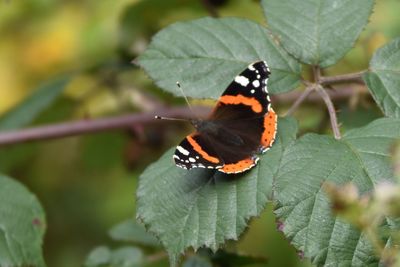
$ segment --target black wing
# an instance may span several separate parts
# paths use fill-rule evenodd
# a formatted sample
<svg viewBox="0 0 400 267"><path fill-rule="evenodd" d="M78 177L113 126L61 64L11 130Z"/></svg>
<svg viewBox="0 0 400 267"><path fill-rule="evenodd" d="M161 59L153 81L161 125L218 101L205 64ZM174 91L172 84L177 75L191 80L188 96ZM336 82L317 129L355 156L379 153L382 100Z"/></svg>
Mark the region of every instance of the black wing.
<svg viewBox="0 0 400 267"><path fill-rule="evenodd" d="M243 72L237 75L221 96L209 119L212 120L242 119L247 118L261 117L266 113L267 113L270 107L270 100L267 89L267 84L270 73L269 69L265 61L259 61L249 65Z"/></svg>

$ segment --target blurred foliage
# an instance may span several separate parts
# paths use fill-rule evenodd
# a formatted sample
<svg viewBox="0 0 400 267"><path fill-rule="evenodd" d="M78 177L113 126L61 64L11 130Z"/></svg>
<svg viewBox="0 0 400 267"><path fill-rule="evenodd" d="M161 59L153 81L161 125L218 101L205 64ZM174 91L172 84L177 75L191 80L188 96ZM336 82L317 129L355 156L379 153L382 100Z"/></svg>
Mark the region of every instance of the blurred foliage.
<svg viewBox="0 0 400 267"><path fill-rule="evenodd" d="M22 185L11 178L0 175L0 200L2 204L0 208L0 214L3 214L0 218L1 231L0 248L0 266L36 266L40 267L45 266L42 250L43 237L46 227L45 213L35 195L30 192Z"/></svg>
<svg viewBox="0 0 400 267"><path fill-rule="evenodd" d="M146 47L154 33L173 22L206 16L208 11L201 1L175 0L66 1L34 0L26 1L6 0L0 2L0 114L17 107L25 98L39 92L42 85L65 73L76 73L60 95L38 110L32 124L43 124L83 118L106 116L150 109L165 103L174 104L183 102L157 89L145 75L130 63ZM100 244L109 244L107 232L113 226L133 216L135 209L135 197L137 178L145 166L160 156L163 151L177 142L190 128L183 128L179 125L171 124L111 133L106 133L31 144L23 144L0 148L0 170L18 179L37 195L46 211L48 228L45 237L43 249L48 266L80 266L90 251ZM369 61L375 50L393 38L400 35L400 2L396 0L377 1L370 23L357 42L355 47L336 65L325 70L327 75L339 74L366 69ZM259 219L253 220L247 232L237 246L245 253L268 256L268 263L261 266L307 266L307 262L300 261L295 251L277 230L272 212L269 208ZM381 114L368 96L350 104L346 101L338 101L337 105L341 107L340 120L346 130L366 124ZM210 1L221 16L238 16L264 23L259 1L245 0L226 0L222 1ZM300 119L300 132L315 128L320 132L329 132L329 126L323 113L324 107L316 105L305 105L296 113ZM276 110L284 110L292 103L282 103ZM159 265L166 266L165 258ZM109 250L115 251L116 246Z"/></svg>
<svg viewBox="0 0 400 267"><path fill-rule="evenodd" d="M388 182L380 182L373 191L366 194L361 194L355 184L349 183L345 185L339 186L326 182L323 187L332 201L334 212L340 217L349 222L363 232L372 245L375 253L381 259L380 263L384 266L396 267L400 266L398 249L400 245L400 225L398 220L400 213L400 185ZM386 245L380 236L389 241L390 246Z"/></svg>

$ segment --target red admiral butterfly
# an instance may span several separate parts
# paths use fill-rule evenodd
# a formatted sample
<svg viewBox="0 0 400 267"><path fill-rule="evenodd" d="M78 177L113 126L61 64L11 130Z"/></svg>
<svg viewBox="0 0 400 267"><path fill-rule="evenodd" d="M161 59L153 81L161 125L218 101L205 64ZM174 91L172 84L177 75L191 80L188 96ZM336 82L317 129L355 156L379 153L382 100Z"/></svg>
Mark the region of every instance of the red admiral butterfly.
<svg viewBox="0 0 400 267"><path fill-rule="evenodd" d="M272 109L267 89L267 83L270 72L266 62L259 61L249 65L246 69L235 78L219 99L216 106L207 120L196 119L190 120L197 131L187 136L177 147L173 158L177 166L185 169L200 168L216 169L225 173L239 173L248 170L256 165L259 159L256 153L262 153L268 150L274 142L277 129L277 115Z"/></svg>

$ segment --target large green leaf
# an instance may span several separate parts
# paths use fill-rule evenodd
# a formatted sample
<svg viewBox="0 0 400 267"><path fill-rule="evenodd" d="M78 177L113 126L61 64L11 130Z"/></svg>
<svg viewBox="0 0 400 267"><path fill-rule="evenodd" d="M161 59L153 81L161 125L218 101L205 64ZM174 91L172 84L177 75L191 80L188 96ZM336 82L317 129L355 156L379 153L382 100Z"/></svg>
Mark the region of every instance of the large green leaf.
<svg viewBox="0 0 400 267"><path fill-rule="evenodd" d="M400 118L400 38L397 38L378 50L373 57L370 63L370 67L369 72L364 75L363 77L376 102L388 118L389 117Z"/></svg>
<svg viewBox="0 0 400 267"><path fill-rule="evenodd" d="M175 23L156 34L147 50L138 58L138 62L156 82L158 86L177 95L181 95L176 85L176 81L180 81L187 96L205 98L218 98L223 90L227 87L234 77L247 67L249 63L259 60L267 60L272 72L269 82L269 89L271 93L285 92L295 88L300 82L300 65L278 46L271 36L268 30L258 24L246 19L230 18L217 19L205 18L191 21Z"/></svg>
<svg viewBox="0 0 400 267"><path fill-rule="evenodd" d="M0 174L0 267L35 266L45 266L42 254L42 243L46 225L44 212L36 197L23 186L14 180Z"/></svg>
<svg viewBox="0 0 400 267"><path fill-rule="evenodd" d="M69 80L69 77L62 77L51 81L44 84L40 87L31 95L10 111L0 118L0 130L7 130L19 128L24 126L32 122L38 115L55 101L57 97L61 94Z"/></svg>
<svg viewBox="0 0 400 267"><path fill-rule="evenodd" d="M367 23L373 7L374 0L269 0L262 0L263 9L267 19L268 25L279 38L287 51L306 64L319 65L322 67L326 67L335 63L341 58L351 49L360 33Z"/></svg>
<svg viewBox="0 0 400 267"><path fill-rule="evenodd" d="M242 175L227 175L217 171L204 169L183 170L174 165L172 160L173 148L163 155L157 162L149 166L140 177L139 186L137 193L137 218L143 222L148 227L149 231L155 234L166 248L170 256L171 264L176 264L178 255L183 252L189 247L197 248L205 246L215 250L228 239L236 240L246 227L249 218L259 215L270 198L273 175L277 170L284 146L291 142L295 137L297 126L294 120L281 118L278 122L278 136L276 142L269 151L262 156L257 166Z"/></svg>
<svg viewBox="0 0 400 267"><path fill-rule="evenodd" d="M377 266L378 260L374 255L373 248L361 232L331 213L330 201L322 189L322 185L327 181L338 184L353 182L359 189L361 193L371 192L377 183L393 179L390 158L390 147L395 139L400 138L400 120L386 118L376 120L364 127L350 131L339 141L331 137L312 134L308 134L299 139L285 150L276 178L276 184L274 193L277 203L275 212L278 218L283 224L283 231L296 248L304 252L305 256L311 258L312 262L318 266Z"/></svg>

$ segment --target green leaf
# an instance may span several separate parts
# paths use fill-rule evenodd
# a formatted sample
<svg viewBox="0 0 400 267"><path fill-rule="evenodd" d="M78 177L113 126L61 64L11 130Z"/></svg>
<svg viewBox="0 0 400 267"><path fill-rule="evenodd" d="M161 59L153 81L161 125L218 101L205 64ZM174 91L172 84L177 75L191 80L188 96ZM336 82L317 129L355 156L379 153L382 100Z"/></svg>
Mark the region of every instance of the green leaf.
<svg viewBox="0 0 400 267"><path fill-rule="evenodd" d="M4 116L0 117L0 130L8 130L20 128L32 122L37 116L54 102L64 89L70 79L66 77L61 77L44 84L35 91L31 96L27 97L24 101L8 112Z"/></svg>
<svg viewBox="0 0 400 267"><path fill-rule="evenodd" d="M123 247L113 250L105 246L100 246L91 251L86 260L84 266L87 267L98 267L102 266L119 267L139 267L143 266L144 260L143 254L141 250L135 247Z"/></svg>
<svg viewBox="0 0 400 267"><path fill-rule="evenodd" d="M354 183L361 193L371 192L378 182L393 180L390 158L390 146L394 140L400 138L400 120L386 118L377 120L362 128L351 130L340 140L336 140L331 137L312 134L305 135L285 150L275 181L276 181L274 194L277 204L275 211L278 218L283 224L283 232L298 250L303 251L305 256L310 258L315 265L320 266L377 266L379 259L376 258L372 247L363 234L354 227L335 216L331 212L331 204L322 188L323 183L327 181L337 184Z"/></svg>
<svg viewBox="0 0 400 267"><path fill-rule="evenodd" d="M150 246L159 246L160 244L156 238L152 235L146 231L145 227L137 223L132 220L127 220L115 226L110 230L109 234L112 239L122 241L127 241Z"/></svg>
<svg viewBox="0 0 400 267"><path fill-rule="evenodd" d="M87 267L105 266L109 264L110 263L111 255L111 251L108 247L104 246L100 246L92 250L88 256L85 262L84 266Z"/></svg>
<svg viewBox="0 0 400 267"><path fill-rule="evenodd" d="M370 69L363 77L373 97L386 116L396 118L400 118L400 42L400 38L397 38L378 50L374 55L370 63Z"/></svg>
<svg viewBox="0 0 400 267"><path fill-rule="evenodd" d="M135 247L123 247L113 251L111 257L111 264L112 266L121 267L132 267L139 266L137 267L143 266L143 254L141 250Z"/></svg>
<svg viewBox="0 0 400 267"><path fill-rule="evenodd" d="M139 186L137 193L137 218L143 222L148 227L149 231L155 234L166 248L170 256L171 264L175 265L178 259L179 254L189 247L196 249L203 246L208 247L215 251L222 244L228 239L236 240L246 227L248 219L254 216L258 216L270 198L273 174L277 171L283 148L294 139L297 131L297 125L293 119L286 119L280 118L278 122L278 133L276 142L268 152L262 155L258 165L246 173L239 175L227 175L214 170L200 169L184 170L175 166L172 160L174 149L169 150L160 160L148 167L140 177Z"/></svg>
<svg viewBox="0 0 400 267"><path fill-rule="evenodd" d="M234 77L246 68L249 63L259 60L266 60L270 67L272 73L269 82L269 92L274 93L280 93L292 90L299 84L301 68L299 64L277 45L266 28L249 20L234 18L225 18L219 19L206 18L192 21L175 23L156 34L147 50L138 59L139 65L143 67L153 80L162 88L177 95L182 96L176 85L176 81L180 82L187 96L202 98L218 98L223 90L231 83Z"/></svg>
<svg viewBox="0 0 400 267"><path fill-rule="evenodd" d="M42 254L42 243L46 225L44 212L37 198L18 182L0 174L0 266L12 267L15 266L45 266L44 260Z"/></svg>
<svg viewBox="0 0 400 267"><path fill-rule="evenodd" d="M279 38L284 48L303 63L325 67L329 66L335 63L347 53L351 49L362 30L366 26L374 4L373 0L295 0L262 0L262 4L268 25Z"/></svg>

